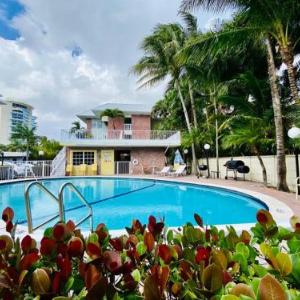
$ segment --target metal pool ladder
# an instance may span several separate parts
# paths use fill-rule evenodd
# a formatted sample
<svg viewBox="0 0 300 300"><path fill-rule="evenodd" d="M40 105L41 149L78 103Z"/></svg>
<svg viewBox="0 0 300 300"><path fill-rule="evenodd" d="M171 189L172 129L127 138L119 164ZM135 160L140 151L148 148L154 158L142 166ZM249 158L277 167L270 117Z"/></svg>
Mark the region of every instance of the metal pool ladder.
<svg viewBox="0 0 300 300"><path fill-rule="evenodd" d="M28 233L32 233L36 230L58 218L60 222L65 222L65 215L64 202L63 204L64 198L64 190L69 187L73 193L74 192L79 198L83 205L87 207L89 211L88 215L80 220L75 226L77 227L81 224L88 219L90 219L90 226L91 232L93 229L93 211L91 206L86 200L77 188L70 182L63 184L60 189L58 197L56 196L48 189L41 183L37 181L33 181L27 186L25 190L25 200L26 212L28 228ZM32 217L30 197L30 191L35 185L42 191L47 194L58 204L58 208L59 212L55 215L33 228Z"/></svg>

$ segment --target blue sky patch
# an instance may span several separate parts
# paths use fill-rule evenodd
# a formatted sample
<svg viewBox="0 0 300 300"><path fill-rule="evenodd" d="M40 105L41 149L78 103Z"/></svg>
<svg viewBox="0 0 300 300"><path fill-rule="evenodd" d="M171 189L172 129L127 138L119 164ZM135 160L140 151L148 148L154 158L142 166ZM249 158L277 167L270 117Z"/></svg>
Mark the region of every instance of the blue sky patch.
<svg viewBox="0 0 300 300"><path fill-rule="evenodd" d="M16 0L0 0L0 36L5 39L13 40L17 39L20 35L18 31L11 26L10 21L16 16L20 14L24 13L25 9L23 5L21 4Z"/></svg>

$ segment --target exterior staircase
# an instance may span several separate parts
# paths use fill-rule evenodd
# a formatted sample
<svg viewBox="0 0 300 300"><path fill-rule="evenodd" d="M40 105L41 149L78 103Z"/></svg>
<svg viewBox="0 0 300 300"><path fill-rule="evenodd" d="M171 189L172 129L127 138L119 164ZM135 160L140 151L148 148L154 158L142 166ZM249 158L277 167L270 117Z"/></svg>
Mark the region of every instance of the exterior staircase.
<svg viewBox="0 0 300 300"><path fill-rule="evenodd" d="M63 147L57 155L52 162L52 168L50 176L55 177L60 177L65 176L66 160L66 147Z"/></svg>

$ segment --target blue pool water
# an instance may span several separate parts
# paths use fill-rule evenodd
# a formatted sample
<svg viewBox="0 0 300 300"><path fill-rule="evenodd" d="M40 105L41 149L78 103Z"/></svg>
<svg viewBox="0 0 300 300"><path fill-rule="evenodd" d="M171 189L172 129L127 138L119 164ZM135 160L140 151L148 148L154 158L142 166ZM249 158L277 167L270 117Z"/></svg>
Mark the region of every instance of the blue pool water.
<svg viewBox="0 0 300 300"><path fill-rule="evenodd" d="M256 213L260 208L268 209L263 203L250 196L224 189L205 186L170 182L137 179L97 178L70 178L66 179L59 179L43 180L43 185L56 195L64 182L72 182L92 205L94 216L94 225L105 223L109 229L121 229L130 225L133 219L138 219L145 224L149 216L153 215L158 218L164 218L167 226L180 226L189 221L194 223L193 213L198 213L207 225L251 223L255 222ZM19 222L26 224L24 191L29 182L20 182L0 185L0 211L8 206L12 207ZM57 203L34 186L31 191L31 204L34 227L38 224L57 213ZM66 218L78 221L87 214L87 209L81 205L80 201L76 195L67 190L65 194L65 200ZM88 221L80 227L88 230Z"/></svg>

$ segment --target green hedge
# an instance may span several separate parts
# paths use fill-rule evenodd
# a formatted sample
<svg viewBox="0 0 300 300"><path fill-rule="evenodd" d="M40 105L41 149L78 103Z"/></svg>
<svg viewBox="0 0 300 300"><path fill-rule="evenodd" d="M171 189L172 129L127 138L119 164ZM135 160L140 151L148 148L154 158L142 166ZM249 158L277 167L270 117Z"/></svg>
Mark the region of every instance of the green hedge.
<svg viewBox="0 0 300 300"><path fill-rule="evenodd" d="M300 299L300 221L296 216L291 219L292 230L278 227L269 212L261 210L257 213L257 224L249 232L245 230L238 234L233 227L228 226L226 231L204 226L200 217L195 213L194 218L199 226L193 226L190 222L177 230L168 230L163 221L158 221L151 215L147 225L141 224L138 220L134 220L130 228L126 228L127 234L113 239L104 224L99 224L95 231L85 238L72 222L58 223L52 228L46 228L43 239L38 243L28 235L21 240L14 237L16 227L13 223L14 212L10 207L3 211L2 218L6 223L7 234L0 236L0 299L7 299L128 299L194 299L249 300L253 299L268 300Z"/></svg>

